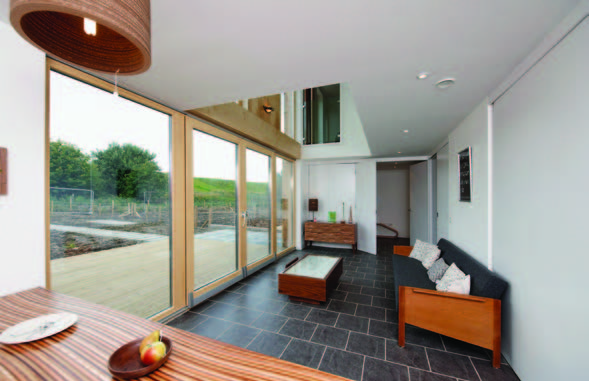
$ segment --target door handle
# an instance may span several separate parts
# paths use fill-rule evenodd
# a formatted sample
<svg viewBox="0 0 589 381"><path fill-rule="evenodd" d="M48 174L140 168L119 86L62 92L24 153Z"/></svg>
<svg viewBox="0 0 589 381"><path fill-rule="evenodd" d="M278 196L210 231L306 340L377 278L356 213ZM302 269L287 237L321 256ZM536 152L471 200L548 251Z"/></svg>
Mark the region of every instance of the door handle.
<svg viewBox="0 0 589 381"><path fill-rule="evenodd" d="M248 214L247 210L242 212L242 227L246 227L246 223Z"/></svg>

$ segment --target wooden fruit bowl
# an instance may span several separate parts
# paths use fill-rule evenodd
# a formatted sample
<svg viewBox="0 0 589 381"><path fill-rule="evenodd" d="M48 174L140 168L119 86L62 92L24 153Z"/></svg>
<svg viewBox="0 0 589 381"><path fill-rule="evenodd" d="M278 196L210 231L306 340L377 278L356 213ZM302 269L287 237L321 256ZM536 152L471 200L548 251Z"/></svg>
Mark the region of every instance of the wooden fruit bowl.
<svg viewBox="0 0 589 381"><path fill-rule="evenodd" d="M109 359L108 364L109 371L113 376L125 379L139 378L148 374L156 370L164 364L168 359L172 351L172 344L171 340L164 336L161 341L166 345L166 354L163 359L156 363L147 366L142 363L140 357L139 348L143 338L135 340L123 345L114 352Z"/></svg>

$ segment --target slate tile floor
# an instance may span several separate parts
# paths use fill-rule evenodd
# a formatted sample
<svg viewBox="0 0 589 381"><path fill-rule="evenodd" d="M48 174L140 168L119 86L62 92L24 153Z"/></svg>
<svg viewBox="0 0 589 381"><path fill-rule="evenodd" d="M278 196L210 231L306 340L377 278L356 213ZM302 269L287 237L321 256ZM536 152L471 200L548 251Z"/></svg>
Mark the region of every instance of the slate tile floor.
<svg viewBox="0 0 589 381"><path fill-rule="evenodd" d="M392 280L392 261L390 255L375 256L361 253L354 254L349 250L314 248L292 253L195 307L173 321L169 325L265 354L355 380L370 381L400 380L405 381L455 381L460 380L483 381L518 381L517 376L505 361L499 370L491 367L491 351L408 325L406 332L407 347L401 349L397 343L397 318ZM277 293L277 276L289 260L307 253L344 257L344 271L337 289L331 292L328 301L319 305L290 302L288 297Z"/></svg>

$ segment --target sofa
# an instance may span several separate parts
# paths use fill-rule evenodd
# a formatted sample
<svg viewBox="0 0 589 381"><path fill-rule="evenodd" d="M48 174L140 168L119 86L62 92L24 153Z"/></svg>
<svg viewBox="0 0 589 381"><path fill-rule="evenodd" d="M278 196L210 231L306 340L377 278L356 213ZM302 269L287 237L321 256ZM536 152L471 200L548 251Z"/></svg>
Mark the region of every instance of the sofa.
<svg viewBox="0 0 589 381"><path fill-rule="evenodd" d="M412 246L395 246L393 258L394 283L396 299L399 315L399 346L405 347L405 324L410 324L492 350L493 354L493 367L500 368L501 329L501 299L508 285L503 279L446 239L440 239L438 246L441 252L440 258L443 258L448 265L454 263L466 274L471 276L470 295L465 295L436 291L436 284L429 279L426 269L419 260L409 257Z"/></svg>

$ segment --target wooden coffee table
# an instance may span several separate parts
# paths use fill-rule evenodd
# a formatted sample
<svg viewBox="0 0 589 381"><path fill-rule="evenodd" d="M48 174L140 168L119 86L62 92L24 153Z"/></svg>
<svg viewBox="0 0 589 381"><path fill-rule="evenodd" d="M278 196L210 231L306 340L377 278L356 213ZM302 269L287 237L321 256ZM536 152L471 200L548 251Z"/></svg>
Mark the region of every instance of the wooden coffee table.
<svg viewBox="0 0 589 381"><path fill-rule="evenodd" d="M278 275L278 293L289 295L291 300L300 301L308 303L318 304L327 300L327 291L336 287L343 270L343 258L310 254L306 254L302 259L293 261L288 264L283 272Z"/></svg>

